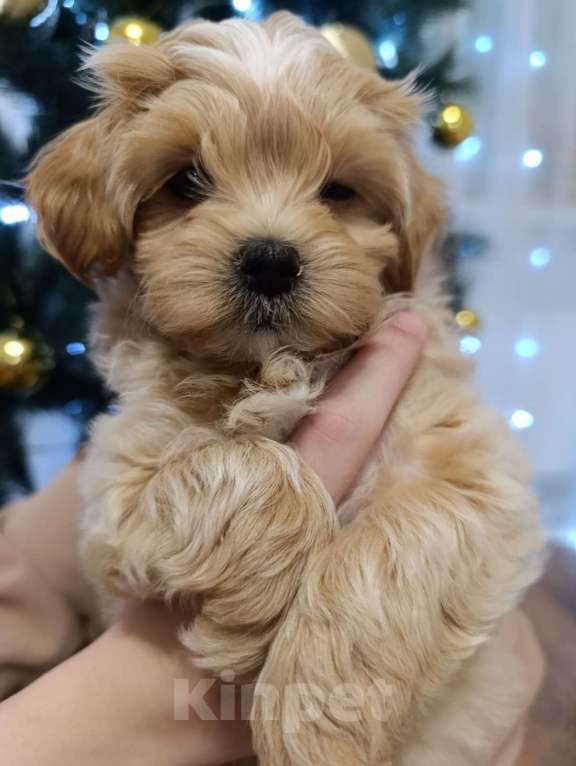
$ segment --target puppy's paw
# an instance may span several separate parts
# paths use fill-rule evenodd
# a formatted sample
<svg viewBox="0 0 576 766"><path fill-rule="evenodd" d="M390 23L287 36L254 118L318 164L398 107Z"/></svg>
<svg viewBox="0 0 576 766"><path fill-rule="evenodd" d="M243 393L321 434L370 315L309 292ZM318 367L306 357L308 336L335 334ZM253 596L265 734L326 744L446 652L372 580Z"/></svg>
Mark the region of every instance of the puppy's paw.
<svg viewBox="0 0 576 766"><path fill-rule="evenodd" d="M195 599L199 614L191 630L184 632L183 641L197 656L199 665L215 671L228 670L243 674L260 667L279 622L295 596L309 559L330 542L339 527L333 502L318 477L303 464L293 449L266 439L212 440L193 450L170 455L162 467L142 481L132 483L127 471L125 485L115 484L107 497L109 516L94 527L85 541L85 558L92 575L114 593L142 598Z"/></svg>
<svg viewBox="0 0 576 766"><path fill-rule="evenodd" d="M339 527L332 501L319 479L303 465L291 448L261 439L257 442L243 442L241 460L230 480L237 484L239 475L244 477L243 486L235 489L243 495L240 505L223 526L210 557L192 575L196 592L200 594L198 615L192 626L183 633L182 641L196 656L196 664L213 672L232 671L239 675L250 674L262 666L270 643L299 588L309 561L332 540Z"/></svg>

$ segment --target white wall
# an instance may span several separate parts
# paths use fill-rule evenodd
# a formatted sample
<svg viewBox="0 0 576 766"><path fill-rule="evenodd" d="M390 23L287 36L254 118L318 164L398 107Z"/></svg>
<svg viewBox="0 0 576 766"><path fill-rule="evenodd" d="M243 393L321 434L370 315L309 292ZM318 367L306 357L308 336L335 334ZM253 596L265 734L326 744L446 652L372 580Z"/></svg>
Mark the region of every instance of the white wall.
<svg viewBox="0 0 576 766"><path fill-rule="evenodd" d="M475 134L481 141L480 152L464 160L461 152L449 153L430 152L429 164L446 180L457 227L487 235L490 243L485 257L472 265L473 277L467 303L480 314L482 347L476 356L478 380L486 398L509 416L516 409L528 410L534 417L534 425L519 432L532 457L553 533L560 533L576 544L576 358L575 353L576 315L576 0L477 0L460 45L462 69L477 78L477 92L467 99L475 119ZM520 358L515 352L515 343L525 337L538 343L538 353L531 358ZM535 248L547 248L551 255L548 266L538 269L531 265L530 255ZM523 153L535 147L543 153L540 166L528 169L523 163ZM490 37L493 49L480 54L475 48L476 39L481 35ZM531 65L531 53L541 51L547 60L539 69ZM537 56L534 63L543 63L543 56Z"/></svg>

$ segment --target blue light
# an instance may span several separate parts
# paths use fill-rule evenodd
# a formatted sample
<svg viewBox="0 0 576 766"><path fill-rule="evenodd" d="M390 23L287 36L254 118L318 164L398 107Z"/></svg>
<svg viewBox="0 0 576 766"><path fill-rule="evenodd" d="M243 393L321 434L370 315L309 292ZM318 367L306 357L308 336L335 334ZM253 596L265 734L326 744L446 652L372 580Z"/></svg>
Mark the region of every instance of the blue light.
<svg viewBox="0 0 576 766"><path fill-rule="evenodd" d="M83 12L80 12L76 14L75 19L76 23L80 26L86 24L87 20L87 14Z"/></svg>
<svg viewBox="0 0 576 766"><path fill-rule="evenodd" d="M514 348L517 356L527 359L535 357L539 353L540 347L538 342L534 339L529 337L525 337L516 341Z"/></svg>
<svg viewBox="0 0 576 766"><path fill-rule="evenodd" d="M28 222L31 217L31 212L29 207L22 203L16 203L12 204L7 204L1 207L0 208L0 222L5 225L11 225Z"/></svg>
<svg viewBox="0 0 576 766"><path fill-rule="evenodd" d="M74 6L75 2L75 0L63 0L63 7L67 8L71 8Z"/></svg>
<svg viewBox="0 0 576 766"><path fill-rule="evenodd" d="M460 340L459 345L461 353L467 355L472 355L477 353L480 349L482 345L480 339L475 336L469 335L464 335Z"/></svg>
<svg viewBox="0 0 576 766"><path fill-rule="evenodd" d="M393 14L392 19L395 25L398 26L402 26L405 24L406 20L406 14L401 12L398 12Z"/></svg>
<svg viewBox="0 0 576 766"><path fill-rule="evenodd" d="M379 55L385 67L389 69L395 68L398 64L398 56L396 44L390 40L383 40L378 46Z"/></svg>
<svg viewBox="0 0 576 766"><path fill-rule="evenodd" d="M509 425L512 430L523 430L531 428L534 424L535 420L534 416L529 411L522 409L517 409L509 416Z"/></svg>
<svg viewBox="0 0 576 766"><path fill-rule="evenodd" d="M465 162L480 153L482 146L482 140L477 136L470 136L463 141L454 151L454 157L459 162Z"/></svg>
<svg viewBox="0 0 576 766"><path fill-rule="evenodd" d="M253 0L232 0L232 5L235 10L240 13L246 13L251 10L253 4Z"/></svg>
<svg viewBox="0 0 576 766"><path fill-rule="evenodd" d="M74 356L84 354L86 350L85 344L81 342L74 342L66 344L66 351L69 355Z"/></svg>
<svg viewBox="0 0 576 766"><path fill-rule="evenodd" d="M48 2L41 12L35 16L30 20L29 25L32 28L36 28L40 26L51 17L53 13L57 10L58 6L58 0L48 0Z"/></svg>
<svg viewBox="0 0 576 766"><path fill-rule="evenodd" d="M94 36L96 40L100 41L104 41L108 39L109 35L109 26L106 22L100 21L95 24L94 31Z"/></svg>
<svg viewBox="0 0 576 766"><path fill-rule="evenodd" d="M522 161L523 165L527 168L533 169L538 167L542 164L543 160L543 153L540 149L532 148L524 152L522 157Z"/></svg>
<svg viewBox="0 0 576 766"><path fill-rule="evenodd" d="M482 35L477 37L474 44L477 52L483 54L491 52L493 49L493 38L487 35Z"/></svg>
<svg viewBox="0 0 576 766"><path fill-rule="evenodd" d="M64 405L64 411L69 415L80 415L82 412L82 402L76 399L68 402Z"/></svg>
<svg viewBox="0 0 576 766"><path fill-rule="evenodd" d="M546 267L551 261L552 255L551 251L547 248L539 247L532 250L529 258L531 266L535 269L542 269Z"/></svg>
<svg viewBox="0 0 576 766"><path fill-rule="evenodd" d="M546 54L542 51L536 50L531 53L529 59L531 67L536 69L541 68L545 66L547 62L547 58Z"/></svg>
<svg viewBox="0 0 576 766"><path fill-rule="evenodd" d="M570 546L576 550L576 529L572 529L565 532L562 536L563 540Z"/></svg>

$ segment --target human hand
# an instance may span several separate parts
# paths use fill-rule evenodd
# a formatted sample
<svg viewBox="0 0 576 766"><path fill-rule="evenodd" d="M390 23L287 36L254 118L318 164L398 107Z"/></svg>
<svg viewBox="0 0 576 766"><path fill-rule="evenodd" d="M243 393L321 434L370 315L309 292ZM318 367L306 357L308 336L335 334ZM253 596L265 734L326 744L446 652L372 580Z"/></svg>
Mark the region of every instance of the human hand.
<svg viewBox="0 0 576 766"><path fill-rule="evenodd" d="M427 334L423 320L415 312L403 311L395 315L374 334L334 379L322 396L318 410L303 420L291 440L306 464L317 472L337 506L345 496L378 440L395 405L418 362Z"/></svg>

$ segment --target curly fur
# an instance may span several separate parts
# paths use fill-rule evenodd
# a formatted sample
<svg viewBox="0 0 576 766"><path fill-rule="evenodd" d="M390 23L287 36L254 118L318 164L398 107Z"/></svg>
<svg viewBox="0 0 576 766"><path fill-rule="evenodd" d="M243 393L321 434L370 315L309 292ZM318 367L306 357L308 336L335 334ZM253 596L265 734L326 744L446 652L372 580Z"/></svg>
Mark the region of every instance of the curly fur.
<svg viewBox="0 0 576 766"><path fill-rule="evenodd" d="M95 115L58 138L39 154L28 179L29 197L38 212L40 234L49 250L74 273L97 286L101 301L94 324L93 356L119 400L119 414L101 416L95 423L84 472L83 554L87 571L104 590L121 595L187 599L196 605L197 617L181 638L207 670L258 674L253 717L255 747L262 765L308 766L312 763L418 766L485 766L514 714L520 676L494 637L500 621L539 573L541 537L524 462L500 418L480 406L470 384L470 368L459 356L450 318L419 267L443 217L437 185L418 165L410 147L409 133L418 116L419 100L404 83L389 83L343 59L314 30L285 13L258 25L244 21L185 24L149 49L110 45L92 55L86 65L100 104ZM428 322L429 339L423 359L362 476L339 509L288 443L295 424L312 409L328 378L368 333L397 309L415 307ZM233 252L246 238L264 236L290 240L303 256L303 282L296 294L278 304L247 298L233 281ZM195 208L169 195L166 179L199 157L213 184L207 199ZM342 683L372 689L378 716L362 707L358 716L335 716L327 700ZM346 181L360 193L348 205L330 205L318 199L318 190L327 177ZM357 425L334 420L332 436L345 439ZM307 696L269 694L271 690L305 688ZM265 315L272 318L267 333L253 329ZM299 727L305 706L316 714Z"/></svg>

